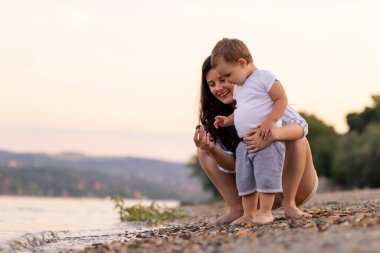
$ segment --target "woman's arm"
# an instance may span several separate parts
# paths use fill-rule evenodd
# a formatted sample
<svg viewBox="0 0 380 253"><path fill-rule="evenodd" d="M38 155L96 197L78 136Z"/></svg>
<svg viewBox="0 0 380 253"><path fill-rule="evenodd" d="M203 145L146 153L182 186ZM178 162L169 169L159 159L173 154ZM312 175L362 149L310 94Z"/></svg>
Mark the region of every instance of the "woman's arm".
<svg viewBox="0 0 380 253"><path fill-rule="evenodd" d="M274 141L283 141L296 140L302 138L304 135L304 129L299 124L295 123L290 123L280 128L277 128L271 129L270 138Z"/></svg>
<svg viewBox="0 0 380 253"><path fill-rule="evenodd" d="M197 126L194 136L194 142L197 147L199 150L199 152L204 152L206 153L217 162L218 165L223 168L230 171L235 171L235 160L234 156L228 153L218 145L217 146L214 142L210 141L209 137L207 133L202 126L198 127Z"/></svg>
<svg viewBox="0 0 380 253"><path fill-rule="evenodd" d="M253 129L248 132L247 137L244 138L244 142L246 142L248 146L248 152L257 152L265 148L270 145L274 141L290 141L299 139L304 136L304 131L303 127L296 123L291 123L279 128L275 128L271 129L268 140L263 140L259 135L258 129Z"/></svg>

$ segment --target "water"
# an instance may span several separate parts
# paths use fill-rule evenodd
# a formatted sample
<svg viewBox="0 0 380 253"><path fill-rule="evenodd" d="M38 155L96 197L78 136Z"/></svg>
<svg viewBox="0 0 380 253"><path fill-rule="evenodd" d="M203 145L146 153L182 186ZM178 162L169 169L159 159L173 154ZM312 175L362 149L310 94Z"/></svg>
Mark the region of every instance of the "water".
<svg viewBox="0 0 380 253"><path fill-rule="evenodd" d="M83 248L94 243L104 243L119 239L126 240L125 231L129 233L147 229L146 225L142 223L135 223L131 222L125 223L120 222L117 210L114 209L113 203L109 198L105 199L87 198L63 198L28 197L0 196L0 252L56 252L60 250L75 249ZM175 207L179 205L179 201L155 201L159 206ZM126 200L126 205L130 206L141 202L137 200ZM144 200L141 204L151 204L150 200Z"/></svg>

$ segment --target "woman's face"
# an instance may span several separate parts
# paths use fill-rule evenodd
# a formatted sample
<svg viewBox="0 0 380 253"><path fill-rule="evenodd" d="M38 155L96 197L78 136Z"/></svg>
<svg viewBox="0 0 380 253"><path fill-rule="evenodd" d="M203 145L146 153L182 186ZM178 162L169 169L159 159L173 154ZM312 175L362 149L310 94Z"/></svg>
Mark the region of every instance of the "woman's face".
<svg viewBox="0 0 380 253"><path fill-rule="evenodd" d="M233 98L233 94L234 84L227 82L225 78L220 76L215 70L211 69L207 74L206 76L206 80L209 86L211 93L220 101L225 104L232 104L235 102Z"/></svg>

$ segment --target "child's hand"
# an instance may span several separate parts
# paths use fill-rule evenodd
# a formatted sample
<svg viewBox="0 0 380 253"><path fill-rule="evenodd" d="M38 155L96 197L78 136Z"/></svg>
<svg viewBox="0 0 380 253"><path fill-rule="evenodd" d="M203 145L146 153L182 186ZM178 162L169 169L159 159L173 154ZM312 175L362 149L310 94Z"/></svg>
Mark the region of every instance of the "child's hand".
<svg viewBox="0 0 380 253"><path fill-rule="evenodd" d="M260 136L263 140L267 140L270 132L270 129L275 127L276 125L276 121L271 119L266 118L261 124L260 127Z"/></svg>
<svg viewBox="0 0 380 253"><path fill-rule="evenodd" d="M225 116L216 116L215 118L214 125L214 126L217 130L219 127L223 127L232 126L233 124L233 122L229 117Z"/></svg>

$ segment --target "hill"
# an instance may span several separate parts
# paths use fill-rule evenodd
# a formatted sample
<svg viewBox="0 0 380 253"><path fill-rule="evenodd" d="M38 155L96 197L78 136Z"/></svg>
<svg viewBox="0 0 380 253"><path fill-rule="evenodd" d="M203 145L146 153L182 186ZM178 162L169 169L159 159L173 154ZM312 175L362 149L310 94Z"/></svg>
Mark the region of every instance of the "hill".
<svg viewBox="0 0 380 253"><path fill-rule="evenodd" d="M78 153L66 153L55 155L28 153L16 153L4 151L0 151L0 194L7 194L49 196L96 196L101 197L113 195L122 191L128 198L141 195L148 198L163 199L176 199L187 202L196 202L205 200L209 195L202 191L199 179L191 177L191 170L185 164L133 157L93 157Z"/></svg>

